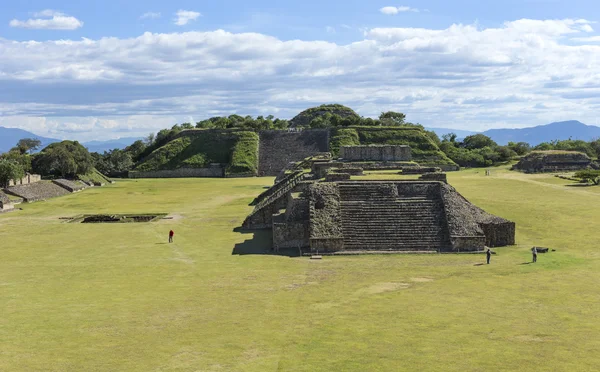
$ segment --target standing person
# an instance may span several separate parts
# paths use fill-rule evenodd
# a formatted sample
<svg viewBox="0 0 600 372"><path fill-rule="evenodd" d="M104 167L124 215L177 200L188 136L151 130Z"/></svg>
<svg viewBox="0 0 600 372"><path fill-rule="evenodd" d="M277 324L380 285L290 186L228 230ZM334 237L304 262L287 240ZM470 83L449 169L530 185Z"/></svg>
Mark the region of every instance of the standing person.
<svg viewBox="0 0 600 372"><path fill-rule="evenodd" d="M535 246L532 250L533 259L533 263L536 263L537 261L537 249Z"/></svg>
<svg viewBox="0 0 600 372"><path fill-rule="evenodd" d="M169 235L169 243L172 243L173 241L174 235L174 231L172 230L170 230Z"/></svg>
<svg viewBox="0 0 600 372"><path fill-rule="evenodd" d="M492 254L490 248L488 248L486 253L487 263L489 266L491 257Z"/></svg>

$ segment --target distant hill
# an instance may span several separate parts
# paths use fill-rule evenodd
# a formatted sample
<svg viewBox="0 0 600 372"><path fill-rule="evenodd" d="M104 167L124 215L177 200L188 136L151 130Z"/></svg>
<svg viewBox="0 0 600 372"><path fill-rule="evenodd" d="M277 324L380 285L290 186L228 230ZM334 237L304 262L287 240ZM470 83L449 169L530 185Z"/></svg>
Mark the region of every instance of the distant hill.
<svg viewBox="0 0 600 372"><path fill-rule="evenodd" d="M42 148L54 142L59 142L60 140L56 139L48 138L36 135L32 133L21 129L15 128L10 128L0 127L0 153L6 152L15 146L20 139L26 138L30 138L39 139L42 143Z"/></svg>
<svg viewBox="0 0 600 372"><path fill-rule="evenodd" d="M570 138L575 139L590 141L595 138L600 138L600 127L587 125L577 121L563 121L534 127L515 129L491 129L482 133L490 137L496 142L501 145L505 145L509 142L526 142L534 146L543 142L547 142L555 140L566 140Z"/></svg>
<svg viewBox="0 0 600 372"><path fill-rule="evenodd" d="M0 153L6 152L15 146L20 139L27 138L32 138L39 139L42 143L40 150L52 143L62 141L57 139L43 137L21 129L0 127ZM142 139L141 137L127 137L113 140L85 142L81 144L91 152L97 152L101 153L107 151L117 148L122 149L130 145L137 140Z"/></svg>
<svg viewBox="0 0 600 372"><path fill-rule="evenodd" d="M92 141L83 143L84 147L85 147L91 152L95 152L102 153L105 151L116 149L123 149L128 146L134 142L144 138L138 137L127 137L113 140L101 141Z"/></svg>

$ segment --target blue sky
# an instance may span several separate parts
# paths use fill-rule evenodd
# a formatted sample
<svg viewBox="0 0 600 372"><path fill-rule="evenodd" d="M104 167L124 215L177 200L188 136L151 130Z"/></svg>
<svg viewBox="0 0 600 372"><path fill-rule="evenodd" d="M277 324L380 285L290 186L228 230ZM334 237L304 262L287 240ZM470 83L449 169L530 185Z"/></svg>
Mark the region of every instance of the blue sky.
<svg viewBox="0 0 600 372"><path fill-rule="evenodd" d="M20 127L41 135L84 140L140 135L177 123L232 113L256 115L271 114L289 119L302 109L316 104L336 102L352 106L363 116L375 116L386 109L405 112L410 120L428 126L475 130L503 127L521 127L572 119L599 125L596 115L600 106L600 36L597 32L600 2L579 0L431 1L242 1L232 0L210 1L46 1L2 1L0 9L0 126Z"/></svg>

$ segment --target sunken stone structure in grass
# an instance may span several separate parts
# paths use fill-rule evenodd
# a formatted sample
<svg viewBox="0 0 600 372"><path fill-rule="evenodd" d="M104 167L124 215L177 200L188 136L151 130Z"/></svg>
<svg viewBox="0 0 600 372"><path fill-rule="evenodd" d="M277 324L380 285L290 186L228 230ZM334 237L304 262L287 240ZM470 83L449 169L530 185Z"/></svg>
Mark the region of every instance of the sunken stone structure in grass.
<svg viewBox="0 0 600 372"><path fill-rule="evenodd" d="M515 223L492 215L473 205L450 186L441 180L430 181L426 180L353 181L344 176L336 176L334 171L327 173L325 180L308 171L297 170L288 174L254 201L255 209L245 220L244 227L248 229L272 229L273 246L276 250L286 248L299 249L306 254L322 253L331 254L381 252L458 252L480 251L486 247L495 247L515 244Z"/></svg>
<svg viewBox="0 0 600 372"><path fill-rule="evenodd" d="M513 166L513 170L519 170L528 173L557 172L571 172L591 168L592 162L588 155L584 153L573 151L562 151L552 150L550 151L534 151L521 159L517 164Z"/></svg>

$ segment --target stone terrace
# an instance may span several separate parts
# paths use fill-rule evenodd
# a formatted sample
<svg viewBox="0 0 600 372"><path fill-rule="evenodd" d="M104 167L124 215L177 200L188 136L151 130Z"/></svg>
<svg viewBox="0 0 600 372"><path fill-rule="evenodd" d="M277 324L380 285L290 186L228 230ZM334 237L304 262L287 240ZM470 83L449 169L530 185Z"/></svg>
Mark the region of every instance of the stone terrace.
<svg viewBox="0 0 600 372"><path fill-rule="evenodd" d="M86 187L83 183L75 181L72 181L64 179L58 179L51 181L55 184L69 191L70 192L75 192L84 190Z"/></svg>
<svg viewBox="0 0 600 372"><path fill-rule="evenodd" d="M70 191L54 183L46 181L39 182L27 185L22 185L10 187L6 189L7 193L23 198L27 202L31 202L49 199L70 194Z"/></svg>

